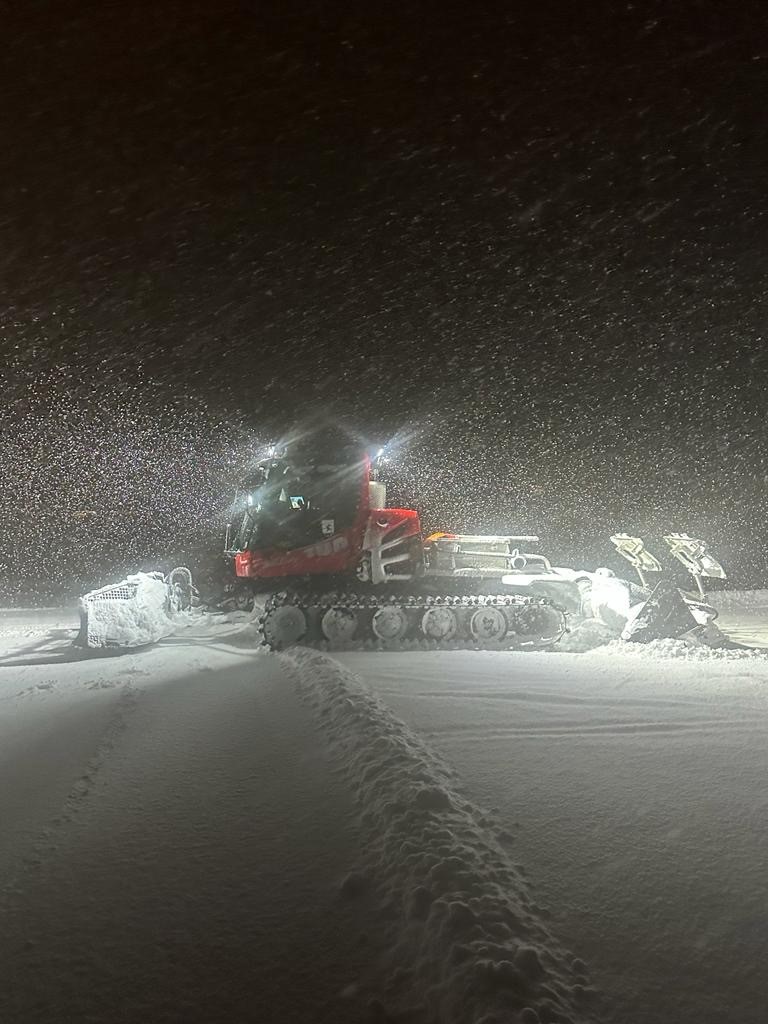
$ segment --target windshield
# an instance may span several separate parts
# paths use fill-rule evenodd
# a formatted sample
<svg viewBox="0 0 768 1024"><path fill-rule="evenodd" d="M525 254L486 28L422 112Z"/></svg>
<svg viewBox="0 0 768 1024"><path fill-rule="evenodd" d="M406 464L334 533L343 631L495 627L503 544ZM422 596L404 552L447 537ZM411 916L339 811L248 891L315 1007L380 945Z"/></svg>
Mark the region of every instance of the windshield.
<svg viewBox="0 0 768 1024"><path fill-rule="evenodd" d="M238 547L252 549L271 547L290 548L312 543L351 527L358 509L365 467L364 463L348 466L325 464L300 465L286 459L273 459L259 465L254 475L245 484L245 512L238 540Z"/></svg>

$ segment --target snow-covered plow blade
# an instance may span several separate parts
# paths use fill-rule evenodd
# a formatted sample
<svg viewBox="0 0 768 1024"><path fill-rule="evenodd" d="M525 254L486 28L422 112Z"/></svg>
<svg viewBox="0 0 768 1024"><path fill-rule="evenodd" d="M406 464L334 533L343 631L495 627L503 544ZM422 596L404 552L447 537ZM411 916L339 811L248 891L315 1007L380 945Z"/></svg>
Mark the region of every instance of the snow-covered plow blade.
<svg viewBox="0 0 768 1024"><path fill-rule="evenodd" d="M711 555L705 542L682 532L663 536L670 554L682 564L694 579L699 593L699 599L690 596L670 582L660 579L649 594L646 580L649 575L657 577L663 572L662 564L646 547L641 538L621 533L610 538L617 550L637 571L644 593L643 602L634 602L626 612L626 619L621 632L622 639L645 644L658 639L677 639L696 631L700 633L715 621L718 611L707 602L702 580L707 577L725 580L727 576L721 564ZM629 584L624 584L629 591L639 589Z"/></svg>
<svg viewBox="0 0 768 1024"><path fill-rule="evenodd" d="M178 626L180 615L190 608L195 592L190 571L185 568L176 568L167 577L158 572L146 573L140 572L129 576L118 584L109 585L84 595L79 601L80 629L74 644L88 649L116 649L141 647L155 642L172 633Z"/></svg>
<svg viewBox="0 0 768 1024"><path fill-rule="evenodd" d="M697 628L700 624L691 607L674 584L667 581L660 581L646 601L637 607L633 612L621 634L622 639L640 643L646 643L660 639L677 639Z"/></svg>

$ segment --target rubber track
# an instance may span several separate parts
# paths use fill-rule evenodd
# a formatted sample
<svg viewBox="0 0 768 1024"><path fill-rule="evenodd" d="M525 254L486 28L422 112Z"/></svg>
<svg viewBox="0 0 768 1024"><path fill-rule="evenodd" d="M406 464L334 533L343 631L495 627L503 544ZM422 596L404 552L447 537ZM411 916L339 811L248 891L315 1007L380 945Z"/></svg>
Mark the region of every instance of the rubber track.
<svg viewBox="0 0 768 1024"><path fill-rule="evenodd" d="M527 598L517 595L447 595L441 598L423 595L410 596L343 593L303 594L296 592L281 592L268 597L261 621L262 643L278 651L283 645L272 643L264 634L264 622L271 611L282 606L296 606L305 613L308 629L298 643L302 646L323 650L541 650L554 646L568 629L563 609L544 598ZM502 641L483 643L470 633L469 622L475 611L488 606L502 609L508 624L508 633ZM460 628L451 640L438 640L424 636L420 623L427 608L440 605L452 607L458 614ZM322 632L321 622L324 614L330 607L358 612L358 626L354 638L348 642L329 641ZM381 640L372 632L372 619L378 609L393 605L401 607L406 613L409 625L405 636L397 640ZM545 618L550 627L548 634L521 632L522 619Z"/></svg>

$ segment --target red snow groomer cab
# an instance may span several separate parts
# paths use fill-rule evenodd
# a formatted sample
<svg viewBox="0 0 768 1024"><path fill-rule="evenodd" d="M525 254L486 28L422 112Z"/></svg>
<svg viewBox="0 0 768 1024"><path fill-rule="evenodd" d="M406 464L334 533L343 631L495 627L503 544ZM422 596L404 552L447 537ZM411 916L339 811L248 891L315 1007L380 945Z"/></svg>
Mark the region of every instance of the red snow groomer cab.
<svg viewBox="0 0 768 1024"><path fill-rule="evenodd" d="M422 572L423 564L420 523L416 510L385 508L386 488L373 478L371 457L355 452L348 461L336 462L330 457L302 464L301 460L278 456L259 463L255 474L239 495L244 507L233 550L236 575L243 579L264 582L270 580L296 580L305 577L329 577L340 583L344 578L376 584L411 580Z"/></svg>
<svg viewBox="0 0 768 1024"><path fill-rule="evenodd" d="M508 584L508 573L552 571L543 556L520 554L518 543L537 538L469 536L442 533L423 539L417 510L386 507L386 486L378 479L377 464L358 448L308 454L288 449L258 463L253 474L238 489L235 505L236 518L227 531L226 549L247 601L261 597L266 607L261 623L265 643L277 650L296 643L398 642L420 639L439 646L457 643L495 647L543 647L555 642L565 630L564 611L545 597L517 594Z"/></svg>

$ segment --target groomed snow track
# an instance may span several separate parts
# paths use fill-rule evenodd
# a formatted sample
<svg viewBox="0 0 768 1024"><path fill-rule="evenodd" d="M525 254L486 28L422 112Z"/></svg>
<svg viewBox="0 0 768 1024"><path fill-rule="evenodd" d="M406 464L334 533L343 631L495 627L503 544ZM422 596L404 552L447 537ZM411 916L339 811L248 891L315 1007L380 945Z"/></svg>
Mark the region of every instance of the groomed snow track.
<svg viewBox="0 0 768 1024"><path fill-rule="evenodd" d="M352 894L373 888L379 896L381 915L392 935L385 975L389 977L375 1021L434 1021L443 1024L591 1024L595 1019L596 991L591 987L585 963L563 950L544 925L528 886L504 849L504 832L492 814L463 798L455 772L377 698L358 677L329 656L297 647L280 657L291 668L300 694L313 709L330 746L331 755L356 799L365 846L365 861L346 886Z"/></svg>

